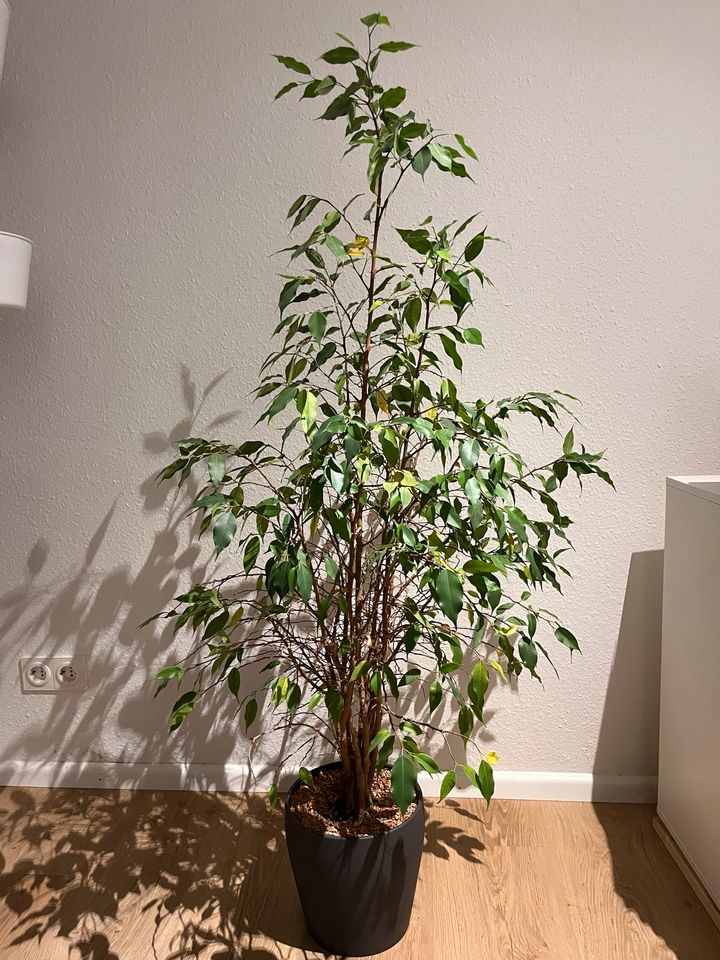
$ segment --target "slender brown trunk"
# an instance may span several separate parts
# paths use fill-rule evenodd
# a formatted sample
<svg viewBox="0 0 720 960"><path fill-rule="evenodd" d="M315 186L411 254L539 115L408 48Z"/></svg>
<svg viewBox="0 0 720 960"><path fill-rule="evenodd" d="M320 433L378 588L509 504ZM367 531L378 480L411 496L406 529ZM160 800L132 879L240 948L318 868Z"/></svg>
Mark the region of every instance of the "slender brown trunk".
<svg viewBox="0 0 720 960"><path fill-rule="evenodd" d="M353 685L350 685L346 695L343 713L340 723L340 748L344 782L344 798L347 815L358 817L364 813L369 803L374 766L370 756L369 745L376 731L376 719L372 722L361 693L356 729L353 714ZM362 585L363 525L362 486L357 493L352 518L352 537L350 547L347 596L349 615L353 619L345 633L346 643L351 637L354 660L359 657L362 638L361 623L363 594ZM376 282L377 253L382 215L382 171L378 180L372 244L370 251L370 273L368 287L368 312L361 375L360 415L365 416L369 394L370 364L369 358L372 345L372 307ZM361 679L359 690L369 693Z"/></svg>

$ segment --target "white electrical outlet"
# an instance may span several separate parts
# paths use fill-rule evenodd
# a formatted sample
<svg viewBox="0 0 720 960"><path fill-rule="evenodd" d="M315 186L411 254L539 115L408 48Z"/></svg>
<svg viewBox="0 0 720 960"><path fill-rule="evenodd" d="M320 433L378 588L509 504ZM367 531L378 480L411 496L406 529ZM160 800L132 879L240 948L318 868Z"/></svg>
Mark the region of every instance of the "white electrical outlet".
<svg viewBox="0 0 720 960"><path fill-rule="evenodd" d="M50 686L52 677L51 672L45 662L40 660L25 661L21 661L21 671L23 680L31 690L47 690Z"/></svg>
<svg viewBox="0 0 720 960"><path fill-rule="evenodd" d="M87 673L85 657L38 657L20 660L21 687L24 693L38 693L79 692L87 688Z"/></svg>

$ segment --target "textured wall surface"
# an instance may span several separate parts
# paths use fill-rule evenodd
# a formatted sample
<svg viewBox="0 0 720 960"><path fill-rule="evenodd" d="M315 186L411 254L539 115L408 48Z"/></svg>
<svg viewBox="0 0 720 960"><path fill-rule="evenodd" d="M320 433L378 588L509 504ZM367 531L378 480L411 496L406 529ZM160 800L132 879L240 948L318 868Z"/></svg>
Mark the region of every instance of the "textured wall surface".
<svg viewBox="0 0 720 960"><path fill-rule="evenodd" d="M152 700L147 676L166 661L166 642L135 628L207 560L188 542L171 489L153 486L153 473L172 456L171 441L196 430L239 439L253 428L248 396L271 327L282 261L269 255L284 244L283 213L296 194L319 192L346 199L356 192L360 170L349 161L339 165L340 130L312 121L313 107L270 100L285 79L271 52L315 56L368 11L354 3L222 0L16 0L0 94L0 223L36 241L28 311L0 315L0 703L0 748L4 759L243 760L246 747L227 707L219 703L169 743L164 732L168 699ZM495 283L476 308L489 347L465 373L465 387L487 397L532 388L559 387L584 398L581 435L594 448L607 447L618 493L594 485L571 504L576 513L574 576L559 607L583 641L583 657L558 657L561 677L493 693L490 732L506 769L652 774L656 763L660 592L664 479L667 474L718 472L720 332L720 134L719 7L715 0L657 0L649 17L647 0L450 0L444 5L388 0L395 37L416 41L421 49L394 58L395 82L405 83L419 114L467 135L481 156L476 186L430 176L424 187L416 180L394 212L395 223L482 210L492 232L509 241L488 251L485 266ZM17 662L22 655L76 653L89 657L90 689L81 698L20 695Z"/></svg>

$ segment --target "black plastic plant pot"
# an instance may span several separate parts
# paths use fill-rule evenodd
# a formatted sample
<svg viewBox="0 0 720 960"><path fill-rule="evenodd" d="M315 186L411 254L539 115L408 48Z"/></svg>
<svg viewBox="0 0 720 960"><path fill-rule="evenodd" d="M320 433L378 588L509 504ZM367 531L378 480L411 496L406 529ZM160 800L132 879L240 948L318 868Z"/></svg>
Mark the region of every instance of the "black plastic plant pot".
<svg viewBox="0 0 720 960"><path fill-rule="evenodd" d="M424 810L421 790L416 786L416 809L404 822L382 834L360 837L343 837L315 832L303 825L290 808L290 799L302 782L296 781L289 792L285 804L285 829L288 852L308 930L316 941L331 953L355 957L372 955L387 950L403 937L409 924L424 840ZM315 772L340 767L339 762L320 766Z"/></svg>

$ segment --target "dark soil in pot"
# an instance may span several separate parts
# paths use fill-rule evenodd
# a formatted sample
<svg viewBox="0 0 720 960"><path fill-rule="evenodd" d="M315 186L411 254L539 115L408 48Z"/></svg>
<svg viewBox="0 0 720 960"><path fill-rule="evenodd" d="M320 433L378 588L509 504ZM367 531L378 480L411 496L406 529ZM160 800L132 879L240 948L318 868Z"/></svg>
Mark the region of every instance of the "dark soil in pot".
<svg viewBox="0 0 720 960"><path fill-rule="evenodd" d="M376 804L359 824L334 819L332 813L339 786L339 763L325 765L314 772L317 794L312 802L308 795L310 789L297 780L287 795L285 806L285 831L290 860L309 931L316 941L332 953L348 956L364 956L383 952L401 939L408 928L424 840L424 811L421 791L416 787L416 801L403 818L391 800L388 775L383 771L375 788Z"/></svg>

